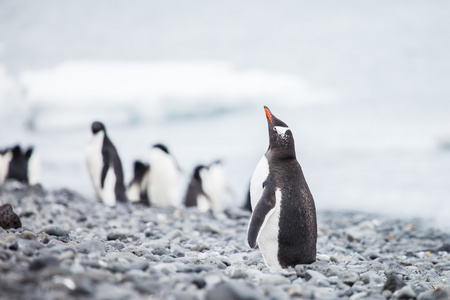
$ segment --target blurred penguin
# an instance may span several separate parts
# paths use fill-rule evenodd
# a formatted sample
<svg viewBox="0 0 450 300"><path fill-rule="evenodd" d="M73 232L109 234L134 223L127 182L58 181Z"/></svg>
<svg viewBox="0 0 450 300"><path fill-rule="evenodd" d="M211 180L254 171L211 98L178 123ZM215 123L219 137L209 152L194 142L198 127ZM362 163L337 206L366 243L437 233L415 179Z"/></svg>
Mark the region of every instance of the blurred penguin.
<svg viewBox="0 0 450 300"><path fill-rule="evenodd" d="M216 213L223 210L224 197L227 189L224 170L221 161L216 161L207 166L200 165L195 168L193 175L186 194L185 201L185 206L196 206L199 210L204 212L209 211Z"/></svg>
<svg viewBox="0 0 450 300"><path fill-rule="evenodd" d="M195 167L195 168L193 173L185 196L184 203L186 207L197 207L199 211L208 212L211 208L211 202L210 198L206 194L203 187L203 178L207 175L208 169L203 165L199 165Z"/></svg>
<svg viewBox="0 0 450 300"><path fill-rule="evenodd" d="M12 179L16 180L32 185L39 183L41 170L40 169L40 159L38 154L34 151L33 152L33 147L29 147L24 153L20 147L21 146L17 145L12 148L6 149L0 152L0 183L7 179Z"/></svg>
<svg viewBox="0 0 450 300"><path fill-rule="evenodd" d="M211 208L212 212L216 213L222 211L224 207L224 199L227 188L225 172L221 161L217 160L212 163L208 166L207 176L204 176L203 183L203 188L206 194L210 198Z"/></svg>
<svg viewBox="0 0 450 300"><path fill-rule="evenodd" d="M114 206L117 201L122 202L126 202L124 179L122 166L120 158L115 147L107 135L105 126L100 122L96 121L91 124L92 137L86 148L86 160L89 173L98 199L109 206Z"/></svg>
<svg viewBox="0 0 450 300"><path fill-rule="evenodd" d="M127 188L127 195L128 199L132 202L139 202L146 205L150 205L148 197L148 192L149 174L150 168L149 164L144 163L140 161L134 161L134 176L132 180L129 184Z"/></svg>
<svg viewBox="0 0 450 300"><path fill-rule="evenodd" d="M178 207L181 201L180 186L181 174L173 156L169 152L168 148L162 144L156 144L151 148L150 159L150 166L148 190L148 197L151 203L151 206L161 207L172 206Z"/></svg>

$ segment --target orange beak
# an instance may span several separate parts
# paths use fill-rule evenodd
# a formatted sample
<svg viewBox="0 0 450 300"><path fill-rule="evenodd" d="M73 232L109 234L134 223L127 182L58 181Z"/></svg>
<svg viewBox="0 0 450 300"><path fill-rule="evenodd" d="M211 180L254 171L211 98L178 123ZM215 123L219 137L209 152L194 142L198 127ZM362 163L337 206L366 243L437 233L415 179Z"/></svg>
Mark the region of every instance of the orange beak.
<svg viewBox="0 0 450 300"><path fill-rule="evenodd" d="M273 123L272 116L269 109L265 106L264 108L267 118L270 120L271 124Z"/></svg>

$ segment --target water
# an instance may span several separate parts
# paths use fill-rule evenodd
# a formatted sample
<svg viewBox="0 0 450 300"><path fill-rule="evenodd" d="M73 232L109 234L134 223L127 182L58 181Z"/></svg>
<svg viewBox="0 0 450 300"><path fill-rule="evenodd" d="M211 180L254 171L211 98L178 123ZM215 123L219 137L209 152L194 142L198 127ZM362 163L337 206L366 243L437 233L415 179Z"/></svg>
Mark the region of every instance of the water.
<svg viewBox="0 0 450 300"><path fill-rule="evenodd" d="M92 198L93 192L84 162L84 147L89 138L89 123L95 119L103 120L122 157L127 180L131 177L133 159L147 160L149 145L158 142L166 142L188 177L196 163L208 163L221 157L224 161L233 196L228 199L230 205L241 205L253 170L267 146L267 130L262 106L266 105L293 129L299 159L319 209L354 209L407 217L424 217L443 227L448 227L450 152L441 146L450 139L450 90L449 21L447 14L450 4L444 1L425 2L421 1L296 1L244 3L238 1L215 4L205 1L151 3L146 1L129 3L120 1L62 3L51 1L0 2L0 147L17 143L36 145L43 159L43 184L48 188L70 187Z"/></svg>

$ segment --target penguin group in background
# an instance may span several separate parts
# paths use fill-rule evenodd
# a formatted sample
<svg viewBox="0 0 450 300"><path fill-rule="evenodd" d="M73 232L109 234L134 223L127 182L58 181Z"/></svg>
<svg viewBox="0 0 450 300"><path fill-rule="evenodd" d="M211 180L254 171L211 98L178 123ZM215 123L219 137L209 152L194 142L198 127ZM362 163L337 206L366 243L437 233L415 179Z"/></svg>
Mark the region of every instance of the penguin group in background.
<svg viewBox="0 0 450 300"><path fill-rule="evenodd" d="M292 132L286 124L274 116L267 107L264 107L267 119L269 132L269 147L257 165L252 178L250 187L252 212L248 229L248 243L253 249L258 245L261 250L265 263L272 272L284 268L293 267L298 264L310 264L316 260L317 226L315 204L311 193L305 179L300 165L297 160Z"/></svg>
<svg viewBox="0 0 450 300"><path fill-rule="evenodd" d="M221 161L218 160L207 166L199 165L195 168L185 196L184 202L186 207L196 206L200 211L205 212L210 211L214 213L222 211L224 198L227 186L226 187L225 173Z"/></svg>
<svg viewBox="0 0 450 300"><path fill-rule="evenodd" d="M180 205L181 201L181 195L180 193L181 189L180 181L181 173L173 156L169 152L168 148L162 144L156 144L151 148L150 157L150 166L148 190L148 198L151 202L151 206L162 207L172 206L176 207Z"/></svg>
<svg viewBox="0 0 450 300"><path fill-rule="evenodd" d="M86 160L89 173L98 199L109 206L114 206L118 202L127 202L123 171L121 161L117 151L115 147L107 135L105 126L101 122L95 121L91 125L92 137L86 148Z"/></svg>
<svg viewBox="0 0 450 300"><path fill-rule="evenodd" d="M32 185L38 184L40 182L41 170L41 164L39 155L35 152L33 147L29 147L24 152L18 144L16 146L2 150L0 150L0 183L4 182L7 179L12 179Z"/></svg>
<svg viewBox="0 0 450 300"><path fill-rule="evenodd" d="M148 194L149 174L150 169L150 165L137 160L134 163L134 176L132 180L129 184L126 191L127 197L131 202L138 202L146 205L150 205L150 202L148 198Z"/></svg>

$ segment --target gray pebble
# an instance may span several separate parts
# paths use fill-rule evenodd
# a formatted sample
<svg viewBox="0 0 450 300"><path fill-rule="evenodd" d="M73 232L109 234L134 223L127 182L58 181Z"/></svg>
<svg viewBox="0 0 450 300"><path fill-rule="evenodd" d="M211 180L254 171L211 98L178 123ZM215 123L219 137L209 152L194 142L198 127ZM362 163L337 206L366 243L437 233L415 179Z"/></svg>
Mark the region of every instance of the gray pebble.
<svg viewBox="0 0 450 300"><path fill-rule="evenodd" d="M41 257L37 258L30 263L29 269L33 271L38 271L45 268L50 267L54 267L59 265L59 259L55 257L51 256L47 256L45 257Z"/></svg>
<svg viewBox="0 0 450 300"><path fill-rule="evenodd" d="M408 285L405 285L405 286L395 292L394 292L393 296L397 298L395 299L412 299L416 298L416 294L412 288Z"/></svg>
<svg viewBox="0 0 450 300"><path fill-rule="evenodd" d="M103 255L104 254L106 250L105 245L102 241L98 240L91 240L89 241L85 241L76 246L76 248L79 252L84 253L88 253L97 252L102 254Z"/></svg>
<svg viewBox="0 0 450 300"><path fill-rule="evenodd" d="M250 286L236 281L231 281L229 282L223 282L219 283L207 292L206 297L207 300L241 300L245 299L250 300L265 299L260 295L259 295L257 291Z"/></svg>
<svg viewBox="0 0 450 300"><path fill-rule="evenodd" d="M47 227L40 231L39 234L45 232L46 234L55 236L60 237L69 237L69 233L64 229L58 226L53 225L48 227Z"/></svg>
<svg viewBox="0 0 450 300"><path fill-rule="evenodd" d="M383 287L383 291L386 290L388 290L392 292L392 293L400 289L406 285L398 276L394 275L390 275L386 281Z"/></svg>
<svg viewBox="0 0 450 300"><path fill-rule="evenodd" d="M125 233L117 232L112 232L107 235L107 240L125 240L127 239L127 235Z"/></svg>
<svg viewBox="0 0 450 300"><path fill-rule="evenodd" d="M18 236L22 239L34 240L38 237L32 232L27 230L23 230L25 231L19 235L21 236Z"/></svg>
<svg viewBox="0 0 450 300"><path fill-rule="evenodd" d="M318 281L322 280L326 280L326 276L316 271L312 270L307 270L305 274L305 279L309 282L314 283L312 284L317 284Z"/></svg>
<svg viewBox="0 0 450 300"><path fill-rule="evenodd" d="M118 250L121 250L125 248L125 247L122 243L114 241L109 241L107 244L113 247Z"/></svg>
<svg viewBox="0 0 450 300"><path fill-rule="evenodd" d="M349 271L348 271L344 273L342 277L343 282L348 285L351 286L360 279L358 273Z"/></svg>

